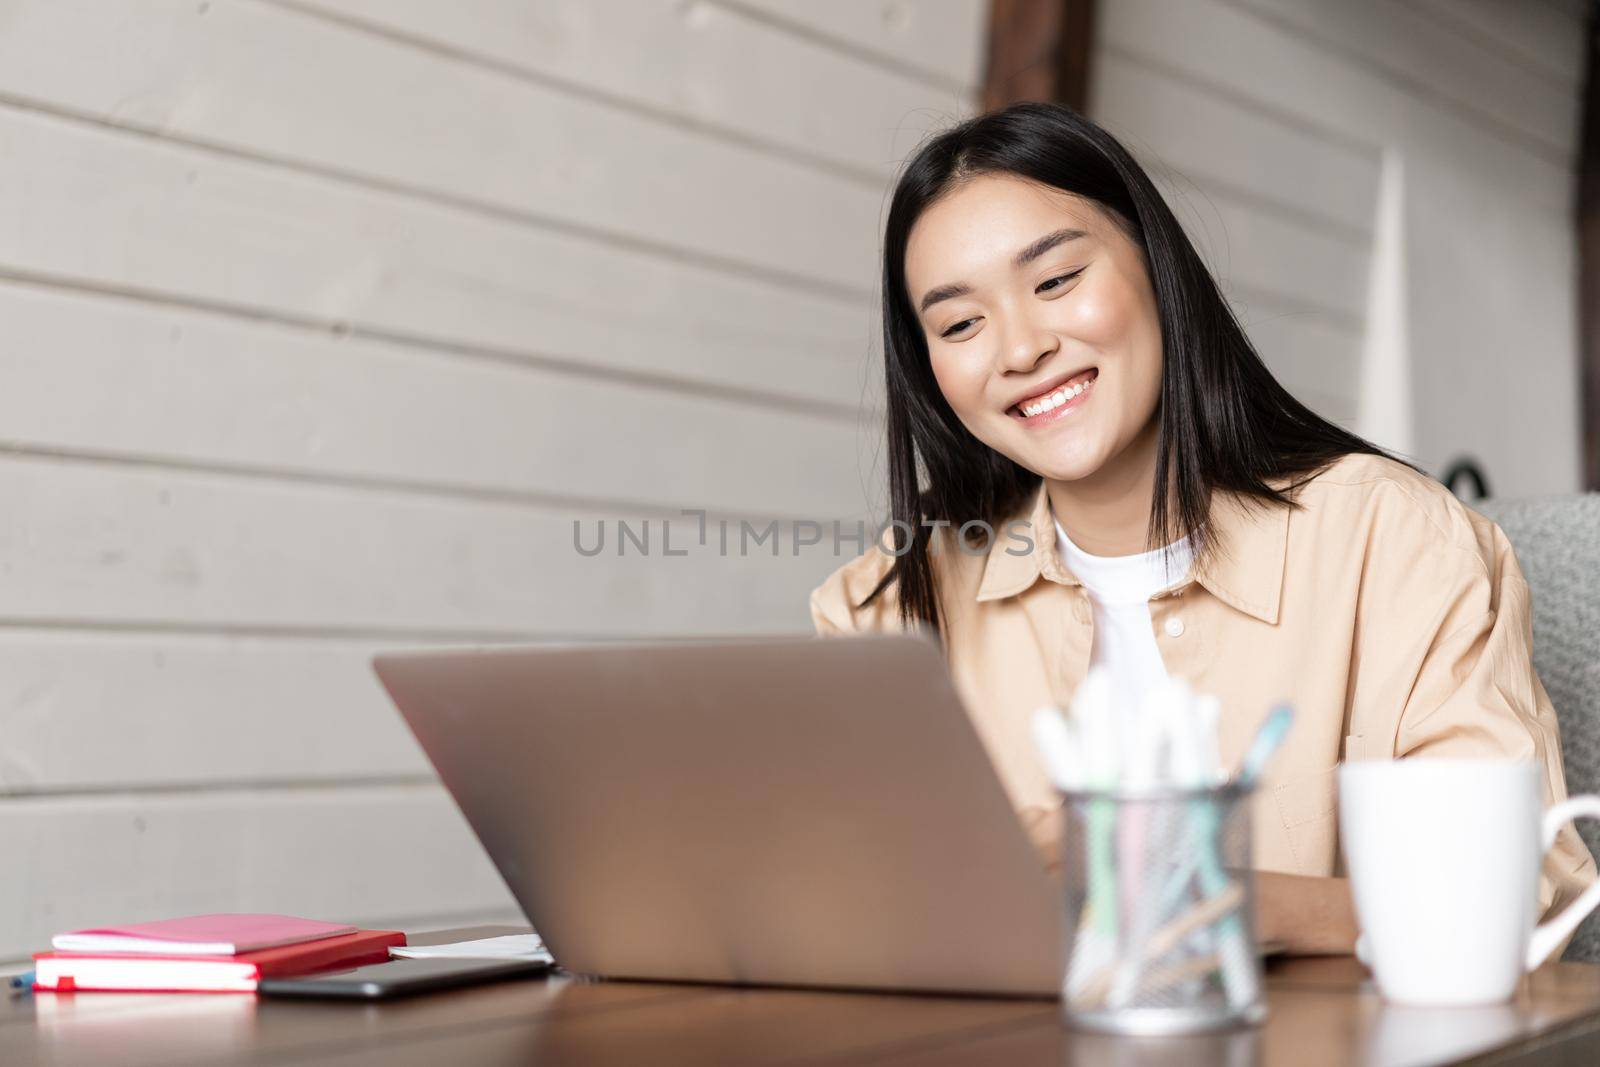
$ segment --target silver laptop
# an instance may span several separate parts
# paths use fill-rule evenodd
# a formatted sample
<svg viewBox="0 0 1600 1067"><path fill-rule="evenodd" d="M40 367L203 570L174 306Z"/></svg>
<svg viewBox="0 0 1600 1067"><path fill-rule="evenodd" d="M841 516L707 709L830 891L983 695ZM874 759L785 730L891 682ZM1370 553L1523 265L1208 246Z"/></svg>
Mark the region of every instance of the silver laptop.
<svg viewBox="0 0 1600 1067"><path fill-rule="evenodd" d="M785 638L397 653L376 656L377 673L526 914L563 968L613 978L1056 996L1061 981L1059 891L1028 840L931 640L906 634L844 638Z"/></svg>

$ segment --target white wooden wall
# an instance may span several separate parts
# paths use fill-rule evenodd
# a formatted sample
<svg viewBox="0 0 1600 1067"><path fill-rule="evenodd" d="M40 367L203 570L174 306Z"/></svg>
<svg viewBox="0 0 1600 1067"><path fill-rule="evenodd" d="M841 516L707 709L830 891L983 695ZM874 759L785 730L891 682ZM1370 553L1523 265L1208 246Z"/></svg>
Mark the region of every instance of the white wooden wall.
<svg viewBox="0 0 1600 1067"><path fill-rule="evenodd" d="M878 499L874 281L880 212L892 167L925 131L970 109L982 51L983 0L0 0L0 796L0 960L19 960L62 927L204 910L273 910L412 927L508 915L510 899L369 674L373 649L431 644L808 630L804 595L834 559L578 557L572 519L671 517L688 507L755 521L862 517Z"/></svg>
<svg viewBox="0 0 1600 1067"><path fill-rule="evenodd" d="M1090 111L1153 169L1212 264L1264 356L1286 384L1320 411L1415 457L1435 473L1463 452L1480 458L1498 495L1576 491L1580 484L1573 194L1583 41L1582 0L1108 0L1100 4Z"/></svg>

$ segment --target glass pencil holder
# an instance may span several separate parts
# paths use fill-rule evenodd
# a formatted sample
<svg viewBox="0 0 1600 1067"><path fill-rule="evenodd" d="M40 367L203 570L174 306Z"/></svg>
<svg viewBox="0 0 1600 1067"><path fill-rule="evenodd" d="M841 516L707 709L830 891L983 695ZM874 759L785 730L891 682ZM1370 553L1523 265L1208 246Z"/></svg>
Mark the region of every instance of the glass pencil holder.
<svg viewBox="0 0 1600 1067"><path fill-rule="evenodd" d="M1254 925L1254 878L1251 868L1250 787L1230 782L1219 786L1085 789L1062 792L1062 865L1064 894L1062 1020L1072 1027L1127 1034L1178 1034L1258 1023L1266 1016L1262 972Z"/></svg>

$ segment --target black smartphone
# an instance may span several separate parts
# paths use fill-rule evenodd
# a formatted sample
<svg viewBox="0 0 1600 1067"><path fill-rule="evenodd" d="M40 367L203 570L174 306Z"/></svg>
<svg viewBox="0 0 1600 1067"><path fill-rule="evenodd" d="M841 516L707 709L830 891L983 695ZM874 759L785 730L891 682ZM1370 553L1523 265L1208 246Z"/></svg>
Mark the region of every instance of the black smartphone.
<svg viewBox="0 0 1600 1067"><path fill-rule="evenodd" d="M258 982L258 994L272 996L324 997L379 999L504 979L542 974L550 970L552 964L543 960L513 960L446 958L396 958L385 962L344 970L285 977L264 977Z"/></svg>

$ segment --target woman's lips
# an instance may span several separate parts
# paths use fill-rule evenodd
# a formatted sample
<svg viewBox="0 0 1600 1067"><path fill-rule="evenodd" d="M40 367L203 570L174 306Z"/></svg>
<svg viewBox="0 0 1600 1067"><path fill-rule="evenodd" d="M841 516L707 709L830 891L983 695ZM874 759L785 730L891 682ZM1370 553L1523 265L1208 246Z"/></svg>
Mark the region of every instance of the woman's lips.
<svg viewBox="0 0 1600 1067"><path fill-rule="evenodd" d="M1034 398L1012 406L1007 413L1029 428L1047 425L1073 414L1089 400L1097 385L1099 369L1093 368L1086 375L1080 375L1070 380L1071 386L1065 388L1065 397L1061 402L1031 415L1024 414L1022 409L1025 403L1031 409L1038 401ZM1058 387L1050 396L1063 396L1063 387Z"/></svg>

